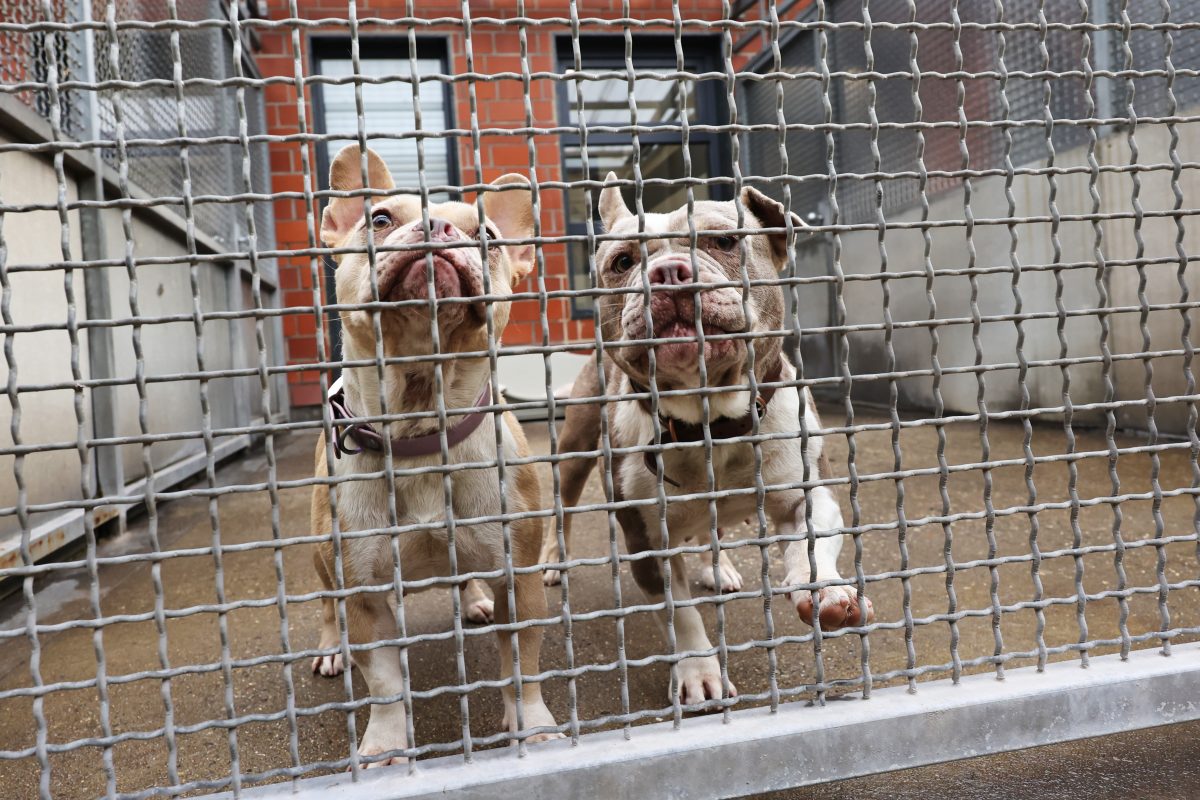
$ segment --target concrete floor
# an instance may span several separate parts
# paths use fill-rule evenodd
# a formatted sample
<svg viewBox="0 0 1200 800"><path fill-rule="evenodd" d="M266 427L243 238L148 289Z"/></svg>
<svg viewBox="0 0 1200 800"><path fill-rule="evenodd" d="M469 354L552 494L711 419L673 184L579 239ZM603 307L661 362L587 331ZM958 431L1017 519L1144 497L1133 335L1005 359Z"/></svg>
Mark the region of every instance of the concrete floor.
<svg viewBox="0 0 1200 800"><path fill-rule="evenodd" d="M1194 800L1200 796L1200 723L1187 723L959 761L935 766L905 770L760 796L760 800L938 800L942 798L961 800L1127 800L1134 798L1153 798L1157 800Z"/></svg>
<svg viewBox="0 0 1200 800"><path fill-rule="evenodd" d="M1200 725L1185 725L879 776L784 793L779 798L1088 797L1199 797ZM341 712L302 713L345 698L342 681L317 678L301 663L291 672L299 717L296 747L301 763L343 758L347 750L346 719ZM46 683L87 680L96 674L96 639L88 629L41 634L40 677ZM160 667L155 624L151 621L112 623L101 630L107 675L117 676ZM52 744L103 734L96 688L53 691L42 704ZM220 665L221 637L218 614L203 612L165 622L169 665ZM164 725L164 683L144 680L109 687L112 732L153 732ZM224 717L225 690L221 671L176 676L169 684L176 729ZM188 555L163 562L161 573L167 610L217 602L213 557ZM280 611L274 604L225 614L231 658L251 658L282 652ZM118 792L168 784L168 748L161 737L123 742L112 749ZM292 764L287 722L278 719L239 726L235 742L242 774ZM155 608L151 569L142 563L101 570L101 604L104 615L143 613ZM271 502L265 492L224 495L217 505L225 545L271 539ZM230 738L224 730L177 734L179 780L219 779L230 772ZM42 625L91 617L86 571L63 571L37 583L39 621ZM85 747L51 757L51 786L57 798L91 797L106 791L100 749ZM287 689L278 664L234 670L231 697L237 714L269 714L285 707ZM224 554L225 597L274 599L276 570L271 549ZM160 506L159 535L166 550L203 547L212 543L208 503L189 499ZM442 696L416 704L416 743L454 742L463 730L456 697ZM413 646L410 658L415 689L458 683L452 641ZM617 628L611 620L576 623L573 642L576 664L608 664L617 657ZM577 613L614 606L611 572L603 565L571 572L571 606ZM621 712L619 678L611 672L577 680L580 720ZM36 739L30 700L0 699L0 751L32 747ZM411 633L446 631L451 621L448 593L436 590L406 600ZM668 670L658 666L629 669L629 708L656 709L665 706ZM863 523L897 519L897 482L866 480L857 495ZM860 433L855 439L859 479L893 469L891 433ZM779 687L800 686L814 679L812 644L784 644L777 648ZM0 691L31 685L29 641L17 637L0 646ZM918 619L947 611L946 577L937 573L910 579L912 617ZM744 696L768 690L768 659L762 650L732 654L729 672ZM875 632L870 638L870 668L874 676L906 666L906 638L903 630ZM764 637L763 602L744 599L726 604L729 643ZM904 513L911 520L942 511L937 475L903 481ZM909 566L943 565L945 537L940 524L908 529ZM297 435L275 440L281 480L310 475L313 437ZM868 575L900 568L897 534L892 531L863 535L863 568ZM0 761L0 795L35 798L39 779L36 760ZM917 625L912 640L918 666L950 661L948 624ZM952 475L946 487L953 513L983 509L984 474L974 470ZM994 652L991 618L979 615L958 623L959 652L964 661ZM862 670L859 640L847 638L825 643L826 678L854 678ZM1001 509L1028 501L1023 465L991 470L993 507ZM937 467L934 428L906 429L900 440L904 468ZM1030 518L1025 513L997 517L994 534L1001 555L1029 553ZM954 582L960 609L989 609L989 570L982 567L959 572ZM657 624L644 613L626 619L626 654L634 659L662 650ZM1025 610L1004 615L1000 629L1006 653L1035 648L1036 614ZM281 555L288 593L299 594L318 587L306 547L289 547ZM1035 592L1028 562L997 567L1001 604L1029 600ZM315 647L320 613L316 602L288 605L290 646ZM1073 594L1076 562L1070 556L1045 559L1039 571L1045 597ZM988 544L982 520L953 525L953 556L959 563L987 556ZM1045 511L1036 515L1043 554L1070 546L1073 535L1068 511ZM307 534L308 489L279 492L281 532L285 536ZM498 693L485 689L470 698L470 728L477 737L497 732L501 717ZM1051 647L1080 639L1074 604L1046 608L1044 640ZM497 657L491 636L468 636L465 661L469 680L494 677ZM1123 538L1128 543L1155 535L1151 502L1131 500L1121 505ZM601 556L609 545L603 513L580 517L574 556ZM891 578L868 587L880 621L903 620L903 582ZM948 427L947 460L952 466L980 460L978 426ZM259 450L220 469L219 483L232 487L264 479L267 460ZM1134 636L1160 628L1157 595L1148 592L1128 600L1128 628ZM1082 557L1085 591L1092 593L1117 586L1112 554L1106 552ZM1108 505L1084 509L1079 519L1085 545L1112 542L1113 512ZM1123 559L1128 586L1155 587L1155 548L1130 549ZM1121 493L1149 491L1151 462L1146 455L1127 455L1118 460ZM1067 500L1067 467L1057 463L1036 466L1037 501ZM1196 507L1189 496L1165 499L1160 510L1167 534L1191 533ZM1089 458L1078 465L1080 498L1110 493L1107 458ZM1165 546L1168 581L1194 580L1199 569L1195 544ZM1086 621L1091 639L1118 636L1116 599L1088 603ZM1200 626L1200 590L1170 592L1171 626ZM993 459L1022 458L1022 428L994 422L990 432ZM102 554L145 552L150 543L144 519L101 545ZM1162 455L1160 482L1165 489L1192 484L1186 449ZM1034 427L1033 450L1040 455L1065 452L1061 427ZM749 586L756 586L762 563L759 548L747 545L732 552ZM797 636L808 632L784 601L772 609L776 635ZM20 593L0 601L0 630L24 626ZM560 721L568 718L566 680L550 680L545 688L549 705ZM552 628L543 651L543 667L565 666L564 638ZM833 435L827 444L836 473L846 475L847 439ZM526 425L535 452L549 450L545 424ZM1103 451L1103 435L1080 430L1078 450ZM620 587L626 603L641 600L626 569ZM777 550L769 552L772 578L783 578ZM603 500L595 475L583 502ZM853 547L843 550L843 574L853 571ZM561 591L548 592L552 614L561 608ZM863 413L857 423L886 421L880 414ZM840 493L848 523L852 506L846 489ZM746 540L752 533L732 530L725 541ZM840 408L824 411L827 425L840 418ZM549 468L542 488L549 498Z"/></svg>

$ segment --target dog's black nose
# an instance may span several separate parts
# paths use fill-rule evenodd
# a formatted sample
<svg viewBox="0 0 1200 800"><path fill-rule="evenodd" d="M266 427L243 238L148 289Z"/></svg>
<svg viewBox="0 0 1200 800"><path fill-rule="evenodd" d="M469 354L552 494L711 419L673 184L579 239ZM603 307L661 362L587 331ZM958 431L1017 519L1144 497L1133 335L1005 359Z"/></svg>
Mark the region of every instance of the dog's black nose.
<svg viewBox="0 0 1200 800"><path fill-rule="evenodd" d="M441 218L431 217L429 221L431 240L452 240L458 238L455 226L450 222Z"/></svg>
<svg viewBox="0 0 1200 800"><path fill-rule="evenodd" d="M649 270L648 276L651 284L660 285L680 285L691 281L692 271L687 263L679 261L671 261L653 265Z"/></svg>

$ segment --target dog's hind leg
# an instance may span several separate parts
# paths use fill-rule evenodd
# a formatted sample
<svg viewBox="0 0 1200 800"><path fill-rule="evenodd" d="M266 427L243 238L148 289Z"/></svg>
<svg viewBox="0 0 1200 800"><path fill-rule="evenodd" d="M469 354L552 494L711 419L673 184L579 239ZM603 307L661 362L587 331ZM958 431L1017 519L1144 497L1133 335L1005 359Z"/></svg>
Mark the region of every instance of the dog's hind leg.
<svg viewBox="0 0 1200 800"><path fill-rule="evenodd" d="M707 552L698 554L700 584L708 590L723 593L740 591L743 585L742 577L726 551L722 549L719 553L719 562L718 566L719 586L715 583L711 561L711 554Z"/></svg>
<svg viewBox="0 0 1200 800"><path fill-rule="evenodd" d="M465 618L470 622L477 624L488 624L492 622L494 614L494 604L485 584L480 580L474 579L467 582L462 594L462 607Z"/></svg>
<svg viewBox="0 0 1200 800"><path fill-rule="evenodd" d="M559 453L595 451L599 445L601 405L594 403L568 406L566 417L559 441ZM564 460L560 466L560 496L563 507L576 506L596 461L595 457ZM563 522L563 540L568 553L561 553L555 524L547 525L538 562L544 564L559 563L569 554L573 514L565 514ZM587 398L599 395L599 384L595 362L588 361L573 385L572 398ZM547 568L543 574L543 581L547 586L560 583L560 570Z"/></svg>
<svg viewBox="0 0 1200 800"><path fill-rule="evenodd" d="M322 607L322 620L320 637L318 647L323 650L338 648L340 640L336 617L336 601L332 598L326 597L321 599ZM313 564L325 591L332 591L334 587L328 561L332 559L331 545L324 544L313 547ZM311 664L313 673L326 677L334 677L343 673L345 666L342 652L314 656Z"/></svg>

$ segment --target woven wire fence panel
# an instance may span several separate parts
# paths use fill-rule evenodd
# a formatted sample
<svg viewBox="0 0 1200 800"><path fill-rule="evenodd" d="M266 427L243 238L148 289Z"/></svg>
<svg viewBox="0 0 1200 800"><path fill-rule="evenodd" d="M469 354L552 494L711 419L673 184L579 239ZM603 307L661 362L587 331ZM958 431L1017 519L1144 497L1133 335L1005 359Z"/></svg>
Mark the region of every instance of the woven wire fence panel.
<svg viewBox="0 0 1200 800"><path fill-rule="evenodd" d="M1069 26L1089 23L1094 9L1068 0L1046 2L970 3L953 5L962 29L937 26L916 32L892 26L912 20L907 2L870 3L866 21L892 25L866 34L865 27L838 28L829 38L834 60L851 75L841 78L838 85L839 115L847 122L867 123L873 111L877 123L901 123L899 128L853 130L841 134L839 170L850 174L871 174L871 138L878 141L882 170L889 173L914 173L918 161L916 132L902 123L957 121L959 107L970 121L1001 120L1025 124L1008 128L968 128L965 139L971 169L1001 169L1007 156L1016 167L1047 158L1051 147L1066 149L1083 143L1087 137L1088 106L1081 67L1084 39ZM952 171L961 165L960 134L951 128L928 130L923 152L925 169ZM841 204L848 221L863 221L874 214L873 180L850 180L841 182ZM918 203L918 180L890 179L882 184L885 211L896 211ZM916 23L943 23L953 17L951 2L919 3ZM864 7L856 4L832 4L832 18L840 22L864 23ZM931 176L925 193L935 195L960 184L955 177ZM887 76L873 82L876 99L869 98L871 84L856 76L869 69ZM919 72L925 72L916 95L909 91L914 55ZM1048 135L1042 123L1047 113L1056 124ZM1012 29L987 29L981 26L1017 23ZM1052 91L1045 88L1047 74L1054 76ZM955 100L959 82L964 96L960 104ZM1155 30L1150 37L1161 45L1162 35ZM1013 138L1005 153L1005 133Z"/></svg>
<svg viewBox="0 0 1200 800"><path fill-rule="evenodd" d="M93 12L98 22L110 14L113 21L150 23L146 26L107 28L96 35L96 81L125 81L137 88L97 93L100 135L107 140L117 139L118 111L114 103L120 103L120 123L128 147L127 160L130 180L149 197L183 197L184 172L177 145L155 145L154 140L168 140L178 136L180 114L176 104L175 70L192 83L185 92L182 113L188 135L202 141L230 135L237 127L234 93L218 82L234 77L229 30L210 26L175 30L179 60L174 59L171 30L162 23L219 20L224 16L222 4L211 0L186 0L176 3L131 0L113 5L93 4ZM237 145L223 140L195 146L190 154L191 191L196 195L228 196L237 190L240 153ZM239 216L235 208L225 203L197 204L193 213L197 228L233 246ZM115 167L119 158L115 146L101 151L106 162ZM261 155L252 161L252 169L263 170ZM259 121L251 117L249 125L261 128Z"/></svg>
<svg viewBox="0 0 1200 800"><path fill-rule="evenodd" d="M0 781L22 797L151 797L246 789L379 767L418 781L421 761L445 756L465 765L493 748L533 766L548 740L624 730L635 748L638 725L677 730L680 752L699 711L731 723L753 707L777 714L949 680L1183 650L1200 634L1200 443L1193 358L1200 153L1191 60L1200 33L1187 3L1025 2L624 3L605 14L539 2L494 15L466 2L434 6L111 2L48 20L46 2L1 21L3 94L49 114L49 139L0 143L0 282L8 429L0 510L19 544L0 572ZM33 544L40 514L77 513L85 532L76 548L39 560ZM162 485L151 450L164 442L193 443L202 463L194 483ZM154 426L155 385L189 386L199 411L173 427ZM81 354L104 330L128 335L127 368L94 374ZM117 191L89 199L66 165L78 153L100 155ZM47 35L96 54L88 70L37 61ZM187 345L172 369L148 369L145 348L170 331ZM129 297L101 314L84 281L117 273ZM67 455L63 496L35 492L46 452ZM37 412L46 397L70 398L67 433L47 433ZM106 389L124 393L134 423L101 432ZM141 465L141 484L106 484L105 452ZM285 375L293 414L249 422L219 405L278 409ZM96 107L100 139L90 142L70 123L79 108ZM85 250L87 213L108 233L106 251ZM285 331L287 364L271 359L273 324ZM153 305L173 284L194 303ZM22 310L46 299L54 314L31 321ZM811 342L828 344L822 364L804 360ZM231 443L253 438L255 448L226 461ZM283 307L266 301L277 272ZM235 381L255 395L220 394Z"/></svg>

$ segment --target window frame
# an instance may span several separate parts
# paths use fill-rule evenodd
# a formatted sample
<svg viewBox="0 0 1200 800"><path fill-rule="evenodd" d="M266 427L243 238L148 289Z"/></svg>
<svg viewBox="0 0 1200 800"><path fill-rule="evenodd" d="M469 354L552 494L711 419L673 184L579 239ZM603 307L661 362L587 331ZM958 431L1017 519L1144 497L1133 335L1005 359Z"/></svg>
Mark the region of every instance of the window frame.
<svg viewBox="0 0 1200 800"><path fill-rule="evenodd" d="M625 36L621 34L579 35L582 69L587 70L625 70ZM635 69L676 69L675 37L669 34L639 34L632 37L636 53L633 59ZM727 93L720 90L721 80L690 81L696 107L694 124L720 125L728 123ZM694 73L718 72L720 60L720 37L706 34L682 35L685 56L684 69ZM729 133L689 131L689 142L708 144L708 174L714 178L732 174L732 147ZM555 37L556 60L560 75L575 66L571 34L562 34ZM560 126L572 125L569 79L558 82L556 101ZM574 132L559 134L560 166L564 181L568 180L567 149L580 144L581 138L576 124ZM589 133L587 137L589 145L628 145L633 140L629 133ZM586 236L588 221L571 219L569 199L564 195L564 234ZM638 142L644 145L657 143L678 144L680 135L676 130L657 133L638 133ZM577 274L589 275L592 253L588 253L588 264L579 264L572 247L567 247L568 287ZM581 306L579 297L571 296L571 319L592 319L595 307ZM720 182L709 187L712 200L733 200L732 186ZM642 127L651 124L639 119L638 125ZM665 127L678 123L661 123Z"/></svg>

